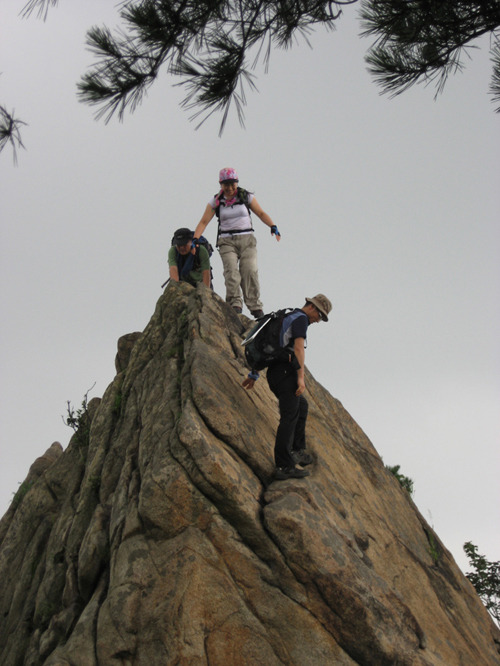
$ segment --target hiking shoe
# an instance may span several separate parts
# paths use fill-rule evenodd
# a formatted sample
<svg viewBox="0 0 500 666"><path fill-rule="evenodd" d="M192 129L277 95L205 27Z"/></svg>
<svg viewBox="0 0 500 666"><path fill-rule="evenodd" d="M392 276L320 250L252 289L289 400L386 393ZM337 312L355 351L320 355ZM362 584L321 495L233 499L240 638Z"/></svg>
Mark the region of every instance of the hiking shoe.
<svg viewBox="0 0 500 666"><path fill-rule="evenodd" d="M242 308L238 306L233 306L233 310L238 314L242 314Z"/></svg>
<svg viewBox="0 0 500 666"><path fill-rule="evenodd" d="M304 449L297 450L291 451L291 455L295 463L305 466L311 464L313 461L313 457Z"/></svg>
<svg viewBox="0 0 500 666"><path fill-rule="evenodd" d="M291 478L302 478L309 475L309 470L300 469L295 467L276 467L275 474L275 479L280 480L285 480Z"/></svg>
<svg viewBox="0 0 500 666"><path fill-rule="evenodd" d="M252 316L256 319L258 319L264 316L264 314L263 310L260 309L260 310L251 311Z"/></svg>

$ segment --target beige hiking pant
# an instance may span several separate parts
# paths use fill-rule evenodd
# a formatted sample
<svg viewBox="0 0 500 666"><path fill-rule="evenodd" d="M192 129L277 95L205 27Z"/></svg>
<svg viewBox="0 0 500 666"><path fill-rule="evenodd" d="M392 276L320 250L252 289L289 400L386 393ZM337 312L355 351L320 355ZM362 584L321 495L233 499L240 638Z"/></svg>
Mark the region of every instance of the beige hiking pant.
<svg viewBox="0 0 500 666"><path fill-rule="evenodd" d="M236 234L231 237L219 238L218 247L223 264L226 293L226 301L233 307L242 307L242 292L245 305L251 312L262 309L262 304L260 300L260 288L258 275L256 241L256 237L252 234Z"/></svg>

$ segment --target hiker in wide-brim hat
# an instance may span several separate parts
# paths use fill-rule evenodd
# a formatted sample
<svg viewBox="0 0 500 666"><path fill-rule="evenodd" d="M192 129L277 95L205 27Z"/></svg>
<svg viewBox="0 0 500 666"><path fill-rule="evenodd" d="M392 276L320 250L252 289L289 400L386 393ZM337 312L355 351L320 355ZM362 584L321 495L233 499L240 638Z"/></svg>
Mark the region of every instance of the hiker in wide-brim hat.
<svg viewBox="0 0 500 666"><path fill-rule="evenodd" d="M283 318L280 330L278 331L280 347L287 353L282 353L269 362L267 369L267 379L270 389L278 398L280 418L275 440L274 455L276 468L275 479L301 478L308 475L309 471L303 468L313 462L313 457L306 449L305 429L308 411L308 403L303 394L305 390L305 348L308 328L310 324L322 321L327 322L333 305L324 294L318 294L312 298L306 297L305 305L301 308L297 308ZM260 374L252 368L242 385L247 389L252 389Z"/></svg>
<svg viewBox="0 0 500 666"><path fill-rule="evenodd" d="M263 315L258 272L256 240L250 213L253 212L269 228L278 241L282 238L277 227L271 218L261 207L253 193L239 187L239 178L234 168L227 167L220 170L219 175L220 190L208 203L204 213L194 232L194 243L204 233L205 229L214 216L218 217L217 245L223 264L226 293L226 300L239 315L242 311L243 301L255 319Z"/></svg>

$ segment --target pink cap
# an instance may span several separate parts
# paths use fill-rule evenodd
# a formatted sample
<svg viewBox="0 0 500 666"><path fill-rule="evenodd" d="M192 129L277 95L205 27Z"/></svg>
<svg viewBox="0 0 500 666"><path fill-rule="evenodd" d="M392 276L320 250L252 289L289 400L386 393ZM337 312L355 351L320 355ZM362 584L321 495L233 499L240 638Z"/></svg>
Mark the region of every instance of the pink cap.
<svg viewBox="0 0 500 666"><path fill-rule="evenodd" d="M223 181L232 180L239 181L238 175L237 174L234 168L224 168L220 170L219 175L219 182L222 183Z"/></svg>

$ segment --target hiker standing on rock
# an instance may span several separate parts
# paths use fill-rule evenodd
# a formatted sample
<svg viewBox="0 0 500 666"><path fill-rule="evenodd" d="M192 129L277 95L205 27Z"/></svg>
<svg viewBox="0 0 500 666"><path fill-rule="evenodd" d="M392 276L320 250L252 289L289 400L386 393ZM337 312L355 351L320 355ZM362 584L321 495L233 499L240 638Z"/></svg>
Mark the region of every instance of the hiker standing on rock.
<svg viewBox="0 0 500 666"><path fill-rule="evenodd" d="M168 253L169 275L170 279L174 281L185 281L195 286L202 281L207 287L211 287L211 273L209 252L202 245L194 246L192 242L193 236L193 232L187 228L181 228L175 231L173 238L173 243Z"/></svg>
<svg viewBox="0 0 500 666"><path fill-rule="evenodd" d="M217 245L223 263L224 277L226 289L226 300L239 315L242 311L243 300L253 316L257 318L263 315L258 274L256 242L250 211L256 214L270 229L278 242L281 238L278 229L270 217L260 206L253 194L238 186L239 180L237 173L233 168L223 168L219 174L220 191L209 202L201 219L194 232L194 243L198 240L215 214L218 218Z"/></svg>
<svg viewBox="0 0 500 666"><path fill-rule="evenodd" d="M306 298L306 304L300 309L296 309L284 317L280 333L280 345L290 353L281 356L279 360L271 361L267 370L267 380L270 388L279 400L280 420L276 435L274 453L276 467L275 474L276 479L300 478L309 475L309 471L301 468L313 462L313 458L306 450L305 429L308 411L308 403L303 394L305 390L304 368L305 364L305 347L308 326L319 321L327 322L332 305L329 299L321 293L311 298ZM252 389L259 376L253 369L242 384L246 389Z"/></svg>

